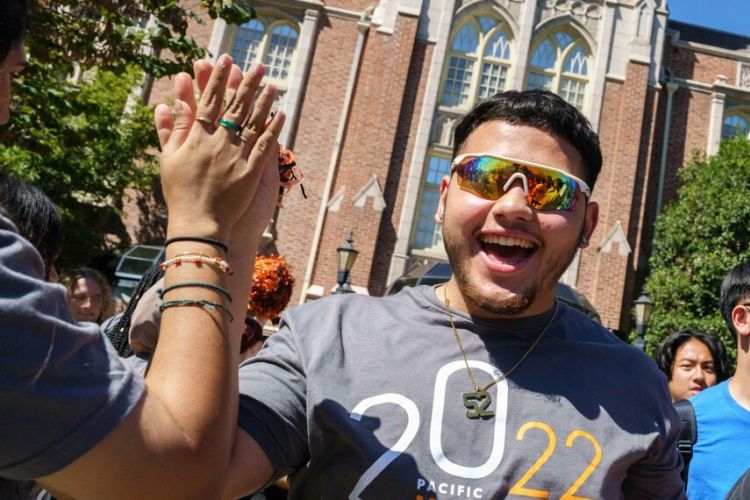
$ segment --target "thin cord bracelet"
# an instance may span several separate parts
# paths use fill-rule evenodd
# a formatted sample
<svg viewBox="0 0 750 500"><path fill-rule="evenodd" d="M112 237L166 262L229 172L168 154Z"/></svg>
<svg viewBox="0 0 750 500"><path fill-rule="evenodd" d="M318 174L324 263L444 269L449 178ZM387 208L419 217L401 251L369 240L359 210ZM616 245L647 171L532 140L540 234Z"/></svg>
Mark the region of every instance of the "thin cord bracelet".
<svg viewBox="0 0 750 500"><path fill-rule="evenodd" d="M204 254L187 252L188 253L181 254L165 261L159 265L161 269L166 271L171 266L179 267L184 263L192 263L199 267L205 264L216 266L224 273L231 275L233 272L230 265L224 260L217 256L215 257L211 257Z"/></svg>
<svg viewBox="0 0 750 500"><path fill-rule="evenodd" d="M162 312L166 309L175 307L198 306L208 311L218 310L226 314L230 321L233 322L234 318L230 311L224 305L206 300L198 299L181 299L177 300L165 301L159 305L159 311Z"/></svg>
<svg viewBox="0 0 750 500"><path fill-rule="evenodd" d="M190 287L196 287L214 290L224 295L228 299L231 304L232 300L232 297L228 290L218 285L205 282L182 282L171 285L162 289L158 289L157 293L160 299L163 299L165 294L176 289Z"/></svg>
<svg viewBox="0 0 750 500"><path fill-rule="evenodd" d="M198 242L210 244L222 249L225 253L229 253L229 249L228 245L218 240L206 237L179 236L181 237L174 237L167 240L164 245L166 247L173 243L178 242L189 241L194 242Z"/></svg>

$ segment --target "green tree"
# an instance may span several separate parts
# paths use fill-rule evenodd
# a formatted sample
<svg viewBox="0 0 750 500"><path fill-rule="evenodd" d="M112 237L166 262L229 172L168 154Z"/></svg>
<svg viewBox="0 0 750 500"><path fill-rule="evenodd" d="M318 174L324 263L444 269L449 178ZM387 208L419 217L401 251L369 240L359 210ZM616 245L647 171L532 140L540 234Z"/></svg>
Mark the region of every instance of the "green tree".
<svg viewBox="0 0 750 500"><path fill-rule="evenodd" d="M656 232L646 289L655 306L647 334L647 344L650 352L669 334L682 328L691 327L712 333L723 340L733 358L736 354L736 343L725 325L718 308L719 291L722 280L734 265L750 259L750 143L746 138L736 138L722 142L719 153L713 157L697 154L680 172L681 185L676 199L659 216L656 223Z"/></svg>
<svg viewBox="0 0 750 500"><path fill-rule="evenodd" d="M63 264L81 264L111 249L103 234L108 231L127 237L119 218L122 197L127 187L149 190L158 167L154 154L157 141L152 120L152 110L140 103L135 92L147 76L160 77L191 70L192 61L205 56L204 50L186 34L189 21L203 23L202 12L213 18L222 17L230 23L244 23L254 15L250 7L224 0L194 1L195 11L176 0L30 0L30 27L26 41L30 65L18 81L14 94L13 115L10 125L0 129L0 171L30 181L45 191L60 207L66 219L66 246L62 256Z"/></svg>

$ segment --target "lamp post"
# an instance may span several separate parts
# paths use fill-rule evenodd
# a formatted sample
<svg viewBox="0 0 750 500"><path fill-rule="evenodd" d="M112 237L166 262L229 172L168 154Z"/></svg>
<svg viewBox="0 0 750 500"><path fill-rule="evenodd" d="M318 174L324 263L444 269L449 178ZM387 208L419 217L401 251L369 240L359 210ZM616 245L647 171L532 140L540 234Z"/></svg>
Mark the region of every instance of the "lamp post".
<svg viewBox="0 0 750 500"><path fill-rule="evenodd" d="M353 246L353 232L350 232L349 238L347 239L345 244L337 248L337 281L338 285L333 294L339 294L354 293L349 282L349 275L359 253Z"/></svg>
<svg viewBox="0 0 750 500"><path fill-rule="evenodd" d="M645 334L653 307L653 303L644 290L641 294L635 301L636 330L637 336L636 345L640 350L645 350Z"/></svg>

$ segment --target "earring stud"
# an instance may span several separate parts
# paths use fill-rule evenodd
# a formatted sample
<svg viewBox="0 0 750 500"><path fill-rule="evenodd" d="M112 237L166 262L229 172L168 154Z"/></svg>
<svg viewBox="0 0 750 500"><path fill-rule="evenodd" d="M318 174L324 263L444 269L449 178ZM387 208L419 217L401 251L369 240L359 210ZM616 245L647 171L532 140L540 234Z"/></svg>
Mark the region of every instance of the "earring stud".
<svg viewBox="0 0 750 500"><path fill-rule="evenodd" d="M440 211L437 214L437 218L441 221L445 220L444 219L444 212Z"/></svg>

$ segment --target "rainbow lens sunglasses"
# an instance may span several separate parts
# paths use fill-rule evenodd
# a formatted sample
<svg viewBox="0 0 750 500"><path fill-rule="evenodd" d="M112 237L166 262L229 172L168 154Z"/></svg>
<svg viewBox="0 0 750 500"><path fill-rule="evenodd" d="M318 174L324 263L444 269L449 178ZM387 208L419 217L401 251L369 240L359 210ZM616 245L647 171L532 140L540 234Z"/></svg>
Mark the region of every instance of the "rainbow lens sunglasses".
<svg viewBox="0 0 750 500"><path fill-rule="evenodd" d="M484 153L470 153L457 156L452 162L452 171L457 173L460 188L484 199L497 200L506 192L517 179L521 180L528 205L536 210L545 211L575 211L577 197L582 191L586 198L590 197L590 189L584 181L570 174L555 168L520 160Z"/></svg>

